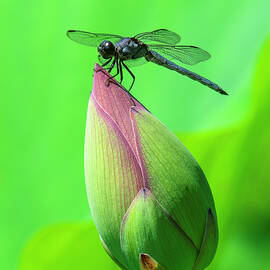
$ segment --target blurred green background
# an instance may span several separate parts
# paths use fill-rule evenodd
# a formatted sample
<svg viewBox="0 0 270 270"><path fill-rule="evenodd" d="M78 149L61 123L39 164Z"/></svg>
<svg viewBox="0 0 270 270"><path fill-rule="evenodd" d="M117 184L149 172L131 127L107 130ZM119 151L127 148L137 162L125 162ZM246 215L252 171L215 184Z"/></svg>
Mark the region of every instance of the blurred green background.
<svg viewBox="0 0 270 270"><path fill-rule="evenodd" d="M0 206L0 269L10 270L73 269L118 269L110 260L103 250L91 220L84 183L83 164L84 135L87 105L92 83L94 64L97 60L97 53L95 49L77 44L68 39L65 34L66 30L73 29L129 35L165 27L182 35L182 44L199 46L211 53L212 58L208 61L189 68L215 82L228 91L229 96L222 96L204 86L176 73L150 63L132 70L137 78L132 92L150 111L175 132L201 165L208 179L215 199L220 229L220 241L216 257L208 269L218 270L251 269L270 270L270 179L269 174L270 152L270 122L270 21L269 16L270 4L269 0L185 1L180 0L168 1L86 1L82 0L72 1L16 1L1 1L1 84L0 115L1 119Z"/></svg>

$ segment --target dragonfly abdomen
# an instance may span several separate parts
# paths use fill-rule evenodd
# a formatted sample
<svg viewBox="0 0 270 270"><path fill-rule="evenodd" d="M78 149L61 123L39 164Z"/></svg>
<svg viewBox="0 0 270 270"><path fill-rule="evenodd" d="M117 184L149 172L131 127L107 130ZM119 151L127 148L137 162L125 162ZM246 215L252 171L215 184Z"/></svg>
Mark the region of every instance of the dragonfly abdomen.
<svg viewBox="0 0 270 270"><path fill-rule="evenodd" d="M146 57L147 60L154 63L165 67L171 70L173 70L194 80L197 81L222 94L227 95L227 93L220 87L216 84L209 80L199 75L184 68L165 58L156 52L154 51L149 51L149 52Z"/></svg>

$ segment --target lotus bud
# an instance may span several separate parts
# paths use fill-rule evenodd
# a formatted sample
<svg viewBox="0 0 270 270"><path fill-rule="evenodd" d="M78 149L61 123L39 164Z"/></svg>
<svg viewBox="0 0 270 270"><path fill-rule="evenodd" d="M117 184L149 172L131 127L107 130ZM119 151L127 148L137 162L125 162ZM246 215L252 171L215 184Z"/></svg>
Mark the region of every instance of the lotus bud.
<svg viewBox="0 0 270 270"><path fill-rule="evenodd" d="M176 136L156 118L139 102L127 92L114 80L108 84L109 73L96 64L94 78L94 84L89 103L88 110L85 143L85 171L87 192L92 216L105 249L112 258L122 269L131 270L201 270L207 267L213 259L218 244L218 234L216 214L212 194L204 174L194 158Z"/></svg>

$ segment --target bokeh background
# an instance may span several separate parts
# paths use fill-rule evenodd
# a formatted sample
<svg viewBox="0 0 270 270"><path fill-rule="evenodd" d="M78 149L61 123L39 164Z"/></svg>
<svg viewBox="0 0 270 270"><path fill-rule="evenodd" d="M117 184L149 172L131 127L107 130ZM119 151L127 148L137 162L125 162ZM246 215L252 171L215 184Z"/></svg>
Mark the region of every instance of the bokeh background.
<svg viewBox="0 0 270 270"><path fill-rule="evenodd" d="M84 183L83 160L84 134L88 99L92 86L93 68L97 58L96 50L73 42L66 37L65 30L72 29L129 35L165 27L182 35L182 44L199 46L211 53L213 57L208 61L189 68L223 86L230 96L221 96L208 88L178 74L150 63L132 70L137 79L132 92L149 110L178 135L181 140L196 158L206 174L215 198L220 230L220 241L216 257L208 269L218 270L251 269L270 270L270 179L269 175L270 153L270 20L269 16L270 4L269 0L185 1L181 0L167 1L123 1L87 1L83 0L71 1L34 0L18 1L1 1L1 87L0 110L1 125L0 142L0 269L11 270L15 269L28 270L118 269L110 260L101 247L89 210Z"/></svg>

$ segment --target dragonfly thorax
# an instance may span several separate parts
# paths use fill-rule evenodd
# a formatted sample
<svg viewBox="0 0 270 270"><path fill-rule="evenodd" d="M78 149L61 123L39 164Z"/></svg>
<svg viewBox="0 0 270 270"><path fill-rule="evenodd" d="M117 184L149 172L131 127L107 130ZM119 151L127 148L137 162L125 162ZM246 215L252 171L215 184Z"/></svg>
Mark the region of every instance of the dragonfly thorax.
<svg viewBox="0 0 270 270"><path fill-rule="evenodd" d="M145 55L147 52L147 46L144 44L139 42L139 41L132 38L123 38L115 44L117 55L118 53L119 58L123 60L127 60L139 58L145 56Z"/></svg>
<svg viewBox="0 0 270 270"><path fill-rule="evenodd" d="M98 47L98 51L101 56L105 59L109 59L113 57L115 53L115 48L114 44L110 41L106 41L106 40L102 42L101 42L99 46Z"/></svg>

